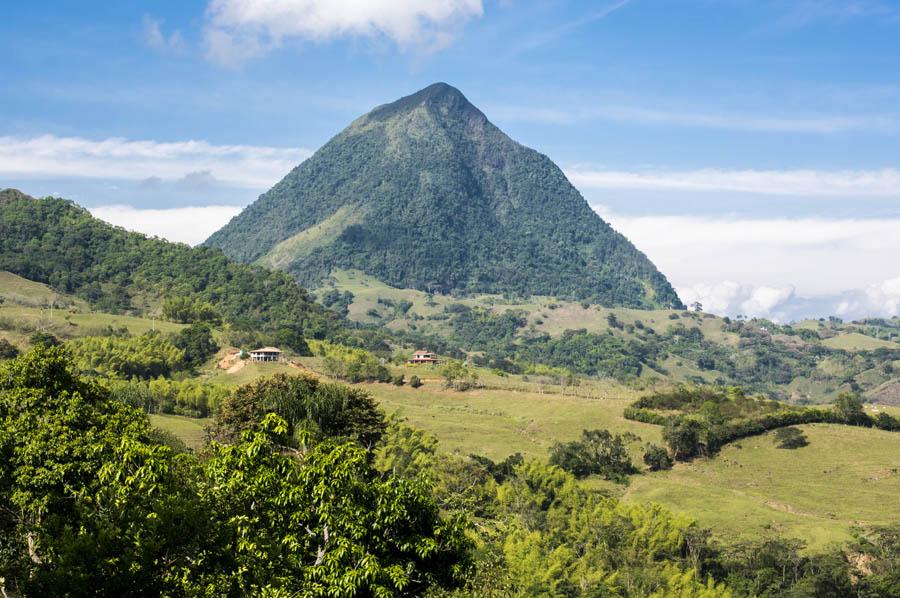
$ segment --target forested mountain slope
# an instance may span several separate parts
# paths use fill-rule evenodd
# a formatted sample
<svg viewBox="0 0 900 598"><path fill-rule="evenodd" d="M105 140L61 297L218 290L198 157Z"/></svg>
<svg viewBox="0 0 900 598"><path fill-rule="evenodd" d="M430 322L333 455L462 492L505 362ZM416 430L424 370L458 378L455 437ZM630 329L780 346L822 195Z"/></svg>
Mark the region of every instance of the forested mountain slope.
<svg viewBox="0 0 900 598"><path fill-rule="evenodd" d="M285 269L306 286L315 286L337 269L354 267L395 287L449 293L511 293L523 296L550 295L614 306L647 307L682 307L670 283L638 249L599 217L549 158L517 143L496 127L454 87L439 83L361 116L206 242L236 259Z"/></svg>
<svg viewBox="0 0 900 598"><path fill-rule="evenodd" d="M114 227L91 216L89 212L70 201L54 198L35 199L16 190L0 190L0 268L31 280L48 284L58 291L83 298L99 310L117 313L157 310L167 299L180 301L185 309L200 306L213 312L213 316L242 326L273 331L293 332L295 336L312 338L324 336L340 327L339 318L321 307L287 274L234 262L217 249L177 244Z"/></svg>

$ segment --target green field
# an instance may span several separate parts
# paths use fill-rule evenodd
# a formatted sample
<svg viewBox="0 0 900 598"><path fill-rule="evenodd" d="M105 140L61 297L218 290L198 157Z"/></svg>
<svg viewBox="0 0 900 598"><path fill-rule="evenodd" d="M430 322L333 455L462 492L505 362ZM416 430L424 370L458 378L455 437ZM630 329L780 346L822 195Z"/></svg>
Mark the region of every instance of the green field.
<svg viewBox="0 0 900 598"><path fill-rule="evenodd" d="M865 524L900 523L900 512L895 507L900 490L900 434L838 425L815 424L802 427L810 442L809 446L794 450L776 449L771 434L746 439L728 446L716 457L678 465L672 471L635 476L624 496L630 500L655 501L694 517L723 537L759 536L772 531L806 540L812 548L848 538L852 527Z"/></svg>
<svg viewBox="0 0 900 598"><path fill-rule="evenodd" d="M175 435L179 438L189 447L196 450L201 449L204 445L206 437L205 431L205 427L210 423L210 419L189 418L175 415L157 414L152 414L149 416L151 425L162 430L167 431Z"/></svg>
<svg viewBox="0 0 900 598"><path fill-rule="evenodd" d="M822 344L834 349L842 349L850 351L860 351L873 350L881 348L889 348L896 349L900 347L897 343L867 336L857 332L841 334L822 341Z"/></svg>
<svg viewBox="0 0 900 598"><path fill-rule="evenodd" d="M79 309L88 309L87 303L81 299L60 293L41 283L29 280L6 271L0 271L0 298L9 303L33 307L49 307L51 302L58 308L66 308L73 307Z"/></svg>
<svg viewBox="0 0 900 598"><path fill-rule="evenodd" d="M164 333L178 332L184 325L155 319L124 315L54 309L51 316L50 309L4 304L0 306L0 335L7 336L15 341L20 342L36 331L48 332L64 339L102 334L107 327L126 328L133 334L142 334L151 330L157 330Z"/></svg>

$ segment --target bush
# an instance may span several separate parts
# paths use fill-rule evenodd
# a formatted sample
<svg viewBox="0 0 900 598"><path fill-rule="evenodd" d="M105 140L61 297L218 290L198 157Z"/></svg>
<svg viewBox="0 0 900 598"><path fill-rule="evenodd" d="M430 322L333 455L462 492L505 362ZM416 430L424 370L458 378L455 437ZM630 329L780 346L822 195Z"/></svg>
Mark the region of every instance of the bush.
<svg viewBox="0 0 900 598"><path fill-rule="evenodd" d="M795 427L784 427L776 430L775 435L776 444L777 448L786 449L795 449L804 447L809 444L808 439L800 429Z"/></svg>
<svg viewBox="0 0 900 598"><path fill-rule="evenodd" d="M393 376L391 382L396 386L403 386L405 383L405 378L403 374L400 374Z"/></svg>
<svg viewBox="0 0 900 598"><path fill-rule="evenodd" d="M19 352L18 348L5 338L0 338L0 359L12 359L18 356Z"/></svg>
<svg viewBox="0 0 900 598"><path fill-rule="evenodd" d="M651 471L658 471L671 469L673 465L673 459L669 456L668 452L665 448L658 445L651 444L646 447L643 457L643 461Z"/></svg>
<svg viewBox="0 0 900 598"><path fill-rule="evenodd" d="M614 436L606 430L583 430L581 440L564 443L556 443L551 449L550 463L568 471L579 478L598 473L607 479L623 483L627 480L627 476L636 470L630 459L623 437L619 435Z"/></svg>
<svg viewBox="0 0 900 598"><path fill-rule="evenodd" d="M450 361L444 368L442 372L445 382L445 387L454 389L458 391L465 391L475 387L477 384L478 377L477 373L470 371L461 361Z"/></svg>
<svg viewBox="0 0 900 598"><path fill-rule="evenodd" d="M61 342L52 334L44 332L36 332L30 336L29 341L30 345L34 347L53 347L61 344Z"/></svg>
<svg viewBox="0 0 900 598"><path fill-rule="evenodd" d="M417 375L413 375L410 379L409 384L412 388L417 388L421 387L424 383L421 380Z"/></svg>

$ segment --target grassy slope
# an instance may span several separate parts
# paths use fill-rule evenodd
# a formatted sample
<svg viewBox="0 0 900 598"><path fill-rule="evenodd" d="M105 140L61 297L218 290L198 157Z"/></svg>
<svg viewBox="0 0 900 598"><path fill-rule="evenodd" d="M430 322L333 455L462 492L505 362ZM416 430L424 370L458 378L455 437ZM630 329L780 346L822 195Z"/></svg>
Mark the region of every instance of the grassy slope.
<svg viewBox="0 0 900 598"><path fill-rule="evenodd" d="M153 329L168 333L180 330L184 325L154 319L104 313L91 311L87 303L78 298L60 293L41 283L34 282L4 271L0 271L0 296L4 301L0 306L0 337L6 338L21 346L34 331L47 331L63 339L97 334L108 326L116 328L125 327L133 334L141 334ZM50 304L52 300L54 307L51 315Z"/></svg>
<svg viewBox="0 0 900 598"><path fill-rule="evenodd" d="M54 306L66 308L70 307L82 310L88 309L87 303L81 299L58 292L44 284L26 279L6 271L0 271L0 297L7 303L35 307L48 307L52 301Z"/></svg>
<svg viewBox="0 0 900 598"><path fill-rule="evenodd" d="M898 348L898 344L893 342L875 338L856 332L841 334L823 341L823 344L831 348L852 351L858 351L873 350L881 348Z"/></svg>
<svg viewBox="0 0 900 598"><path fill-rule="evenodd" d="M747 439L728 446L717 457L679 465L671 472L637 475L625 494L626 499L659 502L674 510L686 512L725 537L759 536L771 530L806 540L812 548L848 538L852 527L861 524L900 523L900 511L891 507L900 493L900 434L842 426L819 424L802 426L810 442L809 446L795 450L776 449L771 434Z"/></svg>
<svg viewBox="0 0 900 598"><path fill-rule="evenodd" d="M209 419L203 419L189 418L175 415L157 414L150 414L150 423L155 427L171 433L178 437L189 447L193 449L198 450L202 448L205 442L205 428L211 420Z"/></svg>

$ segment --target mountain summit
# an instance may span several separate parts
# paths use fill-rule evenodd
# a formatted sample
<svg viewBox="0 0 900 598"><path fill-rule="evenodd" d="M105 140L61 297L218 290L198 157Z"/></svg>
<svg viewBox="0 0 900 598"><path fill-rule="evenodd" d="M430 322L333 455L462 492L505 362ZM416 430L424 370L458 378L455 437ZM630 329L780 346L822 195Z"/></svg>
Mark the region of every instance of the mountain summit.
<svg viewBox="0 0 900 598"><path fill-rule="evenodd" d="M444 83L437 83L358 118L208 240L208 245L222 248L232 258L287 270L305 285L316 286L337 269L358 269L396 287L447 293L509 293L589 300L608 306L682 307L670 283L641 252L600 218L549 158L512 140L488 120L458 89Z"/></svg>

